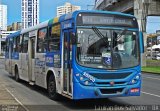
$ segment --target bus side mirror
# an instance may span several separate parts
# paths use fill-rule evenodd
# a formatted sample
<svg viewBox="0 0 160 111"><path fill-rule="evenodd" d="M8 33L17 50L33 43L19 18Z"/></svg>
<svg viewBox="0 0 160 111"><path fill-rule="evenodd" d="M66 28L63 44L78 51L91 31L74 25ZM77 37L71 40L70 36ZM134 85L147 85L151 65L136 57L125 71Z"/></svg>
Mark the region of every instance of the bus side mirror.
<svg viewBox="0 0 160 111"><path fill-rule="evenodd" d="M140 52L143 53L144 53L144 43L143 34L140 30L139 34L139 38L140 46Z"/></svg>
<svg viewBox="0 0 160 111"><path fill-rule="evenodd" d="M75 45L77 41L75 34L76 33L70 33L71 41L72 45Z"/></svg>

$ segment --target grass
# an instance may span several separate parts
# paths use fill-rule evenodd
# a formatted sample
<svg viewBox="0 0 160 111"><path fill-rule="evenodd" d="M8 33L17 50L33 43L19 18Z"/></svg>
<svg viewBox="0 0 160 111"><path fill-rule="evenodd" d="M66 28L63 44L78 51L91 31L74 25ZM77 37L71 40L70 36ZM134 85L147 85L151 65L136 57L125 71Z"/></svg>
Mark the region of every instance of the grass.
<svg viewBox="0 0 160 111"><path fill-rule="evenodd" d="M159 62L160 62L160 60L157 60L147 59L146 62L156 62L154 63Z"/></svg>
<svg viewBox="0 0 160 111"><path fill-rule="evenodd" d="M156 73L160 74L160 66L145 66L147 67L142 67L142 71L154 73Z"/></svg>

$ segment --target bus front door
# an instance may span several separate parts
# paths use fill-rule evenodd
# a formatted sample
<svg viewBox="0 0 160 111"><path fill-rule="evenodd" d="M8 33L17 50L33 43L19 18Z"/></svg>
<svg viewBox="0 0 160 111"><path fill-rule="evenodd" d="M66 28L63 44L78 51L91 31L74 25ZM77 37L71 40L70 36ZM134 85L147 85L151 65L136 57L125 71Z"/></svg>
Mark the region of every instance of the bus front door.
<svg viewBox="0 0 160 111"><path fill-rule="evenodd" d="M72 30L65 30L64 32L63 47L63 55L64 53L63 58L63 92L66 93L71 96L72 92L72 88L71 90L72 86L72 45L70 41L70 33L72 33Z"/></svg>

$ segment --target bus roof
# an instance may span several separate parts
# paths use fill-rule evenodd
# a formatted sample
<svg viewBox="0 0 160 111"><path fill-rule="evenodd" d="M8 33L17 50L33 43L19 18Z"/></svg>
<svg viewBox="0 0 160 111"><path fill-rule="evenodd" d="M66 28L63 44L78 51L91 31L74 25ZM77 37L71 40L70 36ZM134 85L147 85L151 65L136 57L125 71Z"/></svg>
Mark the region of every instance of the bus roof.
<svg viewBox="0 0 160 111"><path fill-rule="evenodd" d="M31 31L33 31L40 28L50 25L60 22L62 22L66 20L72 19L76 19L76 16L80 13L97 13L108 14L123 15L121 16L135 17L132 15L119 12L106 11L92 10L77 10L79 11L75 11L71 13L62 15L63 16L53 18L53 19L48 20L39 24L35 26L29 27L31 28L24 29L20 31L14 32L16 33L11 34L8 36L7 37L7 38L14 37L15 37L21 34Z"/></svg>
<svg viewBox="0 0 160 111"><path fill-rule="evenodd" d="M132 15L119 12L106 11L92 10L77 10L79 11L75 11L71 13L62 15L62 16L51 19L50 19L48 24L51 25L58 22L62 22L66 20L73 19L71 18L76 18L76 16L80 13L96 13L109 14L122 15L122 16L135 17Z"/></svg>
<svg viewBox="0 0 160 111"><path fill-rule="evenodd" d="M10 38L14 37L19 36L21 31L20 30L7 36L7 38Z"/></svg>
<svg viewBox="0 0 160 111"><path fill-rule="evenodd" d="M42 28L48 26L48 21L49 23L48 19L47 21L41 23L37 25L30 27L26 29L23 29L21 32L21 34L31 31L33 31L37 29Z"/></svg>

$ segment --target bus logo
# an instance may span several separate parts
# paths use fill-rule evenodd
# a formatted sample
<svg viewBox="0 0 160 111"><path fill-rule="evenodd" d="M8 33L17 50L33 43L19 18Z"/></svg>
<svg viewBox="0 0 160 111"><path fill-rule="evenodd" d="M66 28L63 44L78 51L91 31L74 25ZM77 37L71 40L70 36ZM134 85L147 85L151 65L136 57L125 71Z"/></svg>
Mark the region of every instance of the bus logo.
<svg viewBox="0 0 160 111"><path fill-rule="evenodd" d="M115 84L114 81L111 81L110 84L112 86Z"/></svg>

